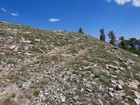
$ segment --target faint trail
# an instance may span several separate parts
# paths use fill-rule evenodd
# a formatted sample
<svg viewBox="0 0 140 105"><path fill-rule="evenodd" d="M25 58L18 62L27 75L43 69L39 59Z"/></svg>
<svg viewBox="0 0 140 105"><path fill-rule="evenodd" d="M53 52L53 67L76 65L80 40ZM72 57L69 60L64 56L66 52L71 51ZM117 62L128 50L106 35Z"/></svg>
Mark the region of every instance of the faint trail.
<svg viewBox="0 0 140 105"><path fill-rule="evenodd" d="M69 63L73 61L79 57L83 55L87 52L88 52L88 49L87 48L79 50L77 54L75 55L77 56L66 57L68 58L64 59L64 61L57 64L58 65L57 69L55 68L48 69L50 70L50 71L54 73L54 72L66 67Z"/></svg>
<svg viewBox="0 0 140 105"><path fill-rule="evenodd" d="M69 45L67 46L59 47L55 47L50 51L47 52L42 50L43 49L40 49L43 53L44 58L45 56L50 57L57 54L58 53L60 53L67 50L67 49L71 47L71 45Z"/></svg>
<svg viewBox="0 0 140 105"><path fill-rule="evenodd" d="M75 55L77 56L73 56L70 60L69 62L72 61L80 56L84 55L87 51L88 53L88 49L86 48L84 49L82 49L77 52L79 53Z"/></svg>
<svg viewBox="0 0 140 105"><path fill-rule="evenodd" d="M58 62L57 64L47 70L50 70L47 72L51 72L49 73L53 74L57 73L60 69L65 68L68 64L76 59L81 56L88 52L88 48L84 48L86 49L82 49L78 51L78 53L74 56L69 56L65 58L62 62ZM36 74L34 75L43 76L47 74L37 73L31 73L32 75Z"/></svg>

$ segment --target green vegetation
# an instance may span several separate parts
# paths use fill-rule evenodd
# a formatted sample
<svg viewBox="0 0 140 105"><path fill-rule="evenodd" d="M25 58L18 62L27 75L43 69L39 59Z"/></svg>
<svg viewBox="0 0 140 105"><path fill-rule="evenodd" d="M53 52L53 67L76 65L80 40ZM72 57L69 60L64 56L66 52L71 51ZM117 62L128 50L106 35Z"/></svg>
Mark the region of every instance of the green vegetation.
<svg viewBox="0 0 140 105"><path fill-rule="evenodd" d="M80 26L79 31L79 33L84 34L83 30Z"/></svg>
<svg viewBox="0 0 140 105"><path fill-rule="evenodd" d="M127 50L127 44L124 38L124 36L122 36L119 38L120 42L120 47L126 50Z"/></svg>
<svg viewBox="0 0 140 105"><path fill-rule="evenodd" d="M110 39L110 44L115 45L116 37L115 38L115 33L112 31L110 31L108 35Z"/></svg>
<svg viewBox="0 0 140 105"><path fill-rule="evenodd" d="M36 98L39 94L39 91L37 90L33 92L33 94Z"/></svg>
<svg viewBox="0 0 140 105"><path fill-rule="evenodd" d="M0 89L2 94L5 94L1 96L0 102L8 104L14 99L21 100L21 104L28 99L29 103L34 104L39 100L40 104L66 104L64 105L75 104L79 105L94 104L117 105L123 105L123 102L128 103L134 105L134 98L137 98L133 92L133 88L128 86L129 82L136 80L140 82L140 77L139 79L140 71L140 56L136 55L122 49L137 51L139 50L127 48L128 43L124 37L120 38L121 49L115 45L115 34L112 30L109 34L110 39L110 43L105 43L105 36L104 29L101 29L100 40L96 39L92 37L79 32L49 31L38 29L33 28L20 25L16 25L7 23L0 23L1 30L0 35L0 73L0 85L1 85ZM111 96L108 92L109 87L110 88L114 89L112 94L119 94L120 98L118 95ZM116 90L116 85L118 84L122 85L123 91ZM131 96L131 100L126 97ZM3 96L6 100L2 100ZM121 96L122 94L125 96Z"/></svg>
<svg viewBox="0 0 140 105"><path fill-rule="evenodd" d="M100 29L100 40L105 42L105 36L104 29Z"/></svg>

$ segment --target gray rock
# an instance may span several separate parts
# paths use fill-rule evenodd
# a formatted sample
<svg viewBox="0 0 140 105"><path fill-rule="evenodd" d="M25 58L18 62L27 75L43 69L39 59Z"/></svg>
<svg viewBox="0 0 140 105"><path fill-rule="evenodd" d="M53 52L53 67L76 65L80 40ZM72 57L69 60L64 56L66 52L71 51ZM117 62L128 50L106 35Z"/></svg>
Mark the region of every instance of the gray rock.
<svg viewBox="0 0 140 105"><path fill-rule="evenodd" d="M140 105L140 99L134 99L134 102L137 104L135 105Z"/></svg>
<svg viewBox="0 0 140 105"><path fill-rule="evenodd" d="M40 90L40 94L43 94L43 92L44 91Z"/></svg>
<svg viewBox="0 0 140 105"><path fill-rule="evenodd" d="M118 78L118 76L114 75L109 75L113 78Z"/></svg>
<svg viewBox="0 0 140 105"><path fill-rule="evenodd" d="M103 105L103 101L102 103L101 99L98 99L98 103L101 105Z"/></svg>
<svg viewBox="0 0 140 105"><path fill-rule="evenodd" d="M40 42L42 40L40 39L33 39L37 42Z"/></svg>
<svg viewBox="0 0 140 105"><path fill-rule="evenodd" d="M31 84L31 81L27 81L29 82L25 82L22 84L22 88L28 89Z"/></svg>
<svg viewBox="0 0 140 105"><path fill-rule="evenodd" d="M85 70L93 69L92 68L92 66L88 66L86 67L82 68Z"/></svg>
<svg viewBox="0 0 140 105"><path fill-rule="evenodd" d="M99 90L102 92L106 91L105 90L101 84L99 87Z"/></svg>
<svg viewBox="0 0 140 105"><path fill-rule="evenodd" d="M12 51L17 52L19 47L17 47Z"/></svg>
<svg viewBox="0 0 140 105"><path fill-rule="evenodd" d="M134 91L134 92L136 96L136 97L140 99L140 93L136 91Z"/></svg>
<svg viewBox="0 0 140 105"><path fill-rule="evenodd" d="M43 98L45 96L43 94L39 94L40 98Z"/></svg>
<svg viewBox="0 0 140 105"><path fill-rule="evenodd" d="M124 71L125 69L123 67L119 67L120 70Z"/></svg>
<svg viewBox="0 0 140 105"><path fill-rule="evenodd" d="M133 68L130 66L128 66L127 69L130 70Z"/></svg>
<svg viewBox="0 0 140 105"><path fill-rule="evenodd" d="M30 48L28 46L24 46L24 51L26 51Z"/></svg>
<svg viewBox="0 0 140 105"><path fill-rule="evenodd" d="M110 79L111 83L116 84L116 81L115 80L111 80Z"/></svg>
<svg viewBox="0 0 140 105"><path fill-rule="evenodd" d="M86 88L88 87L84 88L87 89L85 90L91 93L92 91L92 89L90 88Z"/></svg>
<svg viewBox="0 0 140 105"><path fill-rule="evenodd" d="M26 40L22 40L23 43L28 43L28 44L32 42L33 41Z"/></svg>
<svg viewBox="0 0 140 105"><path fill-rule="evenodd" d="M16 48L16 47L17 46L13 45L11 46L10 47L11 51L12 50Z"/></svg>
<svg viewBox="0 0 140 105"><path fill-rule="evenodd" d="M44 94L39 94L39 96L43 102L44 101L46 100L46 96L45 98Z"/></svg>
<svg viewBox="0 0 140 105"><path fill-rule="evenodd" d="M113 65L106 64L106 68L109 69L111 68L112 69L118 70L118 67Z"/></svg>
<svg viewBox="0 0 140 105"><path fill-rule="evenodd" d="M97 67L97 64L96 64L92 67Z"/></svg>
<svg viewBox="0 0 140 105"><path fill-rule="evenodd" d="M122 99L122 97L126 96L126 92L125 94L124 91L115 91L115 93L114 94L117 99Z"/></svg>
<svg viewBox="0 0 140 105"><path fill-rule="evenodd" d="M117 83L116 89L117 91L122 90L123 90L122 86L118 84Z"/></svg>
<svg viewBox="0 0 140 105"><path fill-rule="evenodd" d="M85 91L84 90L84 88L81 88L81 92Z"/></svg>
<svg viewBox="0 0 140 105"><path fill-rule="evenodd" d="M114 94L112 92L108 92L108 94L112 97L114 97Z"/></svg>
<svg viewBox="0 0 140 105"><path fill-rule="evenodd" d="M110 92L113 92L115 90L112 88L108 88L109 93Z"/></svg>
<svg viewBox="0 0 140 105"><path fill-rule="evenodd" d="M65 96L61 96L61 102L64 103L65 103L66 96L65 98Z"/></svg>

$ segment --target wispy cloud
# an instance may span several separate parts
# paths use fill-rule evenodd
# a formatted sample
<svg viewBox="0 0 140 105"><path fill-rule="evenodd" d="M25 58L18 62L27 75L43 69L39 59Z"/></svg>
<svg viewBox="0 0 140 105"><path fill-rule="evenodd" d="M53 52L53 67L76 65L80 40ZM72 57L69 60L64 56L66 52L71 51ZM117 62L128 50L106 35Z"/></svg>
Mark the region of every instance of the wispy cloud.
<svg viewBox="0 0 140 105"><path fill-rule="evenodd" d="M123 5L127 3L131 3L134 7L140 7L140 0L106 0L104 1L110 2L114 1L115 2L119 5Z"/></svg>
<svg viewBox="0 0 140 105"><path fill-rule="evenodd" d="M13 16L18 16L20 15L16 12L10 12L5 9L6 8L1 8L2 11L7 13Z"/></svg>
<svg viewBox="0 0 140 105"><path fill-rule="evenodd" d="M113 0L106 0L104 1L110 2Z"/></svg>
<svg viewBox="0 0 140 105"><path fill-rule="evenodd" d="M8 11L4 8L1 8L2 11L6 12Z"/></svg>
<svg viewBox="0 0 140 105"><path fill-rule="evenodd" d="M51 18L47 21L52 22L59 22L61 20L56 18L55 18Z"/></svg>
<svg viewBox="0 0 140 105"><path fill-rule="evenodd" d="M17 13L12 13L8 12L13 16L18 16L20 15L16 12Z"/></svg>

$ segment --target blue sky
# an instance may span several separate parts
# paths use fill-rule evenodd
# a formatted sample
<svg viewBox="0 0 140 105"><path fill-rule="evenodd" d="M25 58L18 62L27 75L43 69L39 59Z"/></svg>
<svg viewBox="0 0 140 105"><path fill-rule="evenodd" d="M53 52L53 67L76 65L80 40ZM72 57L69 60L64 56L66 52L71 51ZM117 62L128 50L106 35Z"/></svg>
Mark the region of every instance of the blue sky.
<svg viewBox="0 0 140 105"><path fill-rule="evenodd" d="M82 27L85 33L97 38L99 38L100 32L99 33L100 28L104 28L105 30L106 35L112 30L114 31L117 37L117 38L123 35L126 38L135 37L139 39L140 39L140 0L0 0L0 20L15 23L27 25L48 30L65 30L65 29L69 31L78 31L79 27Z"/></svg>

